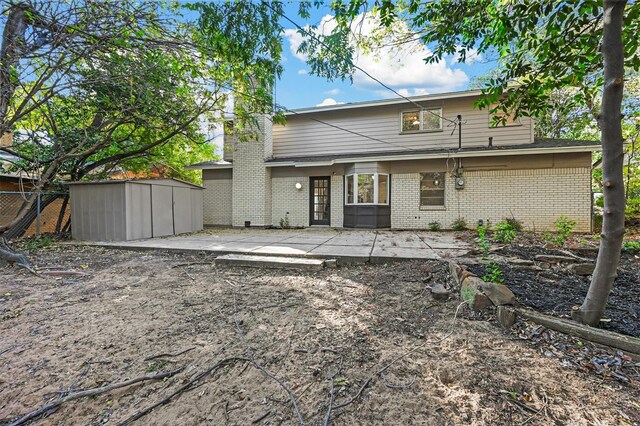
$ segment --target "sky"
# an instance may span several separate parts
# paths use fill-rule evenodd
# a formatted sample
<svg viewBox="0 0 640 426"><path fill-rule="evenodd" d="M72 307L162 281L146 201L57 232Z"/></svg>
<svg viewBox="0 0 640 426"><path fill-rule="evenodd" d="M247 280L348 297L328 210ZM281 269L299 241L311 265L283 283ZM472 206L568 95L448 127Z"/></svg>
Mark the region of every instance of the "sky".
<svg viewBox="0 0 640 426"><path fill-rule="evenodd" d="M358 52L356 64L380 81L391 87L404 96L410 96L466 90L474 77L485 75L496 64L477 54L469 55L466 64L457 63L456 57L449 57L437 64L426 64L423 60L429 53L428 48L422 45L416 44L398 52L387 49L368 55ZM310 74L303 55L297 53L297 49L304 37L298 33L294 25L283 19L282 23L284 27L283 62L284 71L280 79L276 84L276 103L290 109L294 109L334 104L393 98L399 97L359 71L354 74L353 81L330 81ZM300 26L317 25L329 32L332 27L331 13L328 9L313 10L310 19L304 20L298 16L296 4L288 4L285 10L286 15ZM374 27L375 23L365 20L362 26L362 32L366 34Z"/></svg>

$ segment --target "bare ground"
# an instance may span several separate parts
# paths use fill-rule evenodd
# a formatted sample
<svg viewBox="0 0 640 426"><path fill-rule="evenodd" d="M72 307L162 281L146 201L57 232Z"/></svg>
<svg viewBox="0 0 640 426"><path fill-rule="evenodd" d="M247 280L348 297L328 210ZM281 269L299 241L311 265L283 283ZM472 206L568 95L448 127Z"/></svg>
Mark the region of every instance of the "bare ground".
<svg viewBox="0 0 640 426"><path fill-rule="evenodd" d="M149 373L184 368L179 374L160 382L145 382L93 397L69 402L36 423L41 424L117 424L170 394L199 373L226 358L255 356L255 365L243 360L232 361L134 423L154 425L199 424L300 424L288 394L265 371L291 390L305 424L325 424L333 387L333 407L352 401L342 408L331 408L331 425L411 424L444 425L617 425L640 424L640 390L637 380L625 385L566 367L541 353L541 349L490 322L453 318L459 301L434 302L425 286L446 280L446 265L436 262L413 262L388 265L351 266L314 273L223 268L204 257L59 246L39 252L32 258L40 270L55 267L83 272L89 275L42 279L8 266L0 271L0 421L6 423L68 392L126 380Z"/></svg>

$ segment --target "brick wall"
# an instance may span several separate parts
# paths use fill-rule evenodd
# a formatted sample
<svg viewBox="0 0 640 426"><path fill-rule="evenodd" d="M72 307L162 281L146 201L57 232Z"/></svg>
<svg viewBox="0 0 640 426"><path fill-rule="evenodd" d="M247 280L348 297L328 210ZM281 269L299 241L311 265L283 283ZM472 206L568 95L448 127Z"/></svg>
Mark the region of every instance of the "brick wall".
<svg viewBox="0 0 640 426"><path fill-rule="evenodd" d="M344 195L344 176L340 175L331 175L331 188L330 225L333 227L339 228L343 226Z"/></svg>
<svg viewBox="0 0 640 426"><path fill-rule="evenodd" d="M274 226L280 226L280 220L288 216L290 226L300 226L304 227L309 226L309 178L304 176L297 177L278 177L272 179L272 217ZM294 187L296 183L302 183L302 189L298 190Z"/></svg>
<svg viewBox="0 0 640 426"><path fill-rule="evenodd" d="M202 181L205 188L203 192L204 225L232 225L232 179L227 179L205 180Z"/></svg>
<svg viewBox="0 0 640 426"><path fill-rule="evenodd" d="M271 130L272 124L268 117L262 116L258 118L257 140L240 141L234 136L233 145L233 170L232 189L233 193L232 206L233 217L231 225L240 227L245 225L245 221L250 221L252 226L268 226L272 224L271 216L271 171L265 167L264 159L271 157Z"/></svg>
<svg viewBox="0 0 640 426"><path fill-rule="evenodd" d="M394 174L391 179L391 225L395 229L428 228L429 222L438 221L445 228L450 227L451 223L459 217L463 218L470 227L475 227L479 218L494 223L512 215L529 229L539 231L553 229L553 223L561 214L577 221L575 230L581 232L589 232L591 225L591 172L589 168L554 168L547 169L467 171L463 174L466 182L464 190L455 190L453 178L447 176L445 182L445 209L420 209L420 173Z"/></svg>

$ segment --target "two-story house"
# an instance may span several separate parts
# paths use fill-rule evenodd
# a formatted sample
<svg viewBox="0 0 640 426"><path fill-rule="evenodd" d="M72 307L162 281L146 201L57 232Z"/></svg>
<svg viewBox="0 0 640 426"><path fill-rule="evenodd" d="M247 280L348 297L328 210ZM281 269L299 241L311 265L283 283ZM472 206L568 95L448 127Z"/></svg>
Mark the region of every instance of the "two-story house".
<svg viewBox="0 0 640 426"><path fill-rule="evenodd" d="M507 125L494 126L487 110L478 110L471 107L481 94L477 90L417 97L345 104L296 110L287 114L286 125L273 125L268 117L260 117L257 141L241 142L232 136L227 138L224 161L199 163L189 167L203 171L205 225L256 226L278 226L282 223L298 227L316 226L409 229L428 228L430 223L437 222L445 229L460 217L472 228L481 221L495 223L507 217L514 217L531 230L548 230L561 214L577 221L576 231L591 231L591 152L601 149L597 142L534 139L534 122L531 118L507 119Z"/></svg>

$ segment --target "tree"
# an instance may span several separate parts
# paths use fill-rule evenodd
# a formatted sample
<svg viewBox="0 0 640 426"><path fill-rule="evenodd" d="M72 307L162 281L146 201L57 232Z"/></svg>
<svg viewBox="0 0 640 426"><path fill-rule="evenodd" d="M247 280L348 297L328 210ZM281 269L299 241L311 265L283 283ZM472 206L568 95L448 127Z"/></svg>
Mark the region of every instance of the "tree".
<svg viewBox="0 0 640 426"><path fill-rule="evenodd" d="M424 60L428 62L441 61L446 55L456 55L462 63L471 51L495 55L501 60L497 76L490 78L476 107L485 108L500 102L491 112L508 111L519 115L540 116L546 110L555 90L571 86L577 88L573 98L575 104L585 104L594 97L593 88L602 87L602 101L598 118L603 149L604 214L602 235L597 262L587 297L581 307L572 312L573 319L595 326L603 314L618 266L624 229L623 141L620 116L625 67L636 70L640 68L637 33L639 28L640 5L633 3L627 7L626 1L571 0L560 2L552 0L531 1L489 0L444 0L429 2L411 0L395 3L390 0L381 0L370 11L379 19L381 32L404 24L410 34L405 40L419 40L430 48L432 53ZM301 30L308 39L300 48L311 57L311 72L331 78L346 78L356 69L351 57L354 48L343 48L359 41L352 31L352 21L369 8L365 0L337 1L331 3L337 24L333 33L323 37L309 31ZM310 2L305 2L301 10L310 7ZM593 75L596 81L588 81Z"/></svg>
<svg viewBox="0 0 640 426"><path fill-rule="evenodd" d="M253 86L265 87L279 71L280 45L280 28L270 9L249 2L216 4L198 3L190 5L190 14L182 14L182 9L153 1L96 2L80 0L34 1L2 1L4 27L0 56L0 135L13 130L14 146L0 148L19 157L17 166L36 172L39 180L16 218L8 225L0 227L0 236L10 237L18 235L33 212L34 202L43 189L59 181L103 177L116 167L138 171L162 160L164 170L181 166L188 158L209 152L200 128L202 117L222 121L230 93L237 99L250 98L251 102L237 102L237 123L249 122L252 113L264 111L272 105L271 92Z"/></svg>

